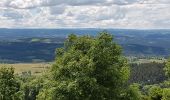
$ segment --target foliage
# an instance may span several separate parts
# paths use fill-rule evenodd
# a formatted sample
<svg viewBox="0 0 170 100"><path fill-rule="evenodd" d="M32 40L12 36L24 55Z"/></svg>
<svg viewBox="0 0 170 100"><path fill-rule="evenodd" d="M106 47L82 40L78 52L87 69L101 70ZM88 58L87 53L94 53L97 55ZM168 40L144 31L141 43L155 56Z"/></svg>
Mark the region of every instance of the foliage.
<svg viewBox="0 0 170 100"><path fill-rule="evenodd" d="M152 86L149 90L149 96L151 100L161 100L162 96L162 89L158 86Z"/></svg>
<svg viewBox="0 0 170 100"><path fill-rule="evenodd" d="M40 93L39 92L43 85L43 80L38 78L36 78L32 80L31 81L24 84L23 85L22 89L20 90L23 92L24 100L36 100L36 96Z"/></svg>
<svg viewBox="0 0 170 100"><path fill-rule="evenodd" d="M9 68L4 67L0 68L0 100L11 100L15 98L16 98L17 92L19 91L20 85L17 81L14 76L14 70L13 68Z"/></svg>
<svg viewBox="0 0 170 100"><path fill-rule="evenodd" d="M19 97L23 99L21 100L36 100L38 95L39 95L40 92L43 87L44 87L45 83L48 79L51 79L48 77L48 72L44 72L47 73L47 74L43 74L40 76L34 76L29 73L23 73L23 74L18 76L18 77L20 80L20 82L22 85L19 92L20 92L20 93Z"/></svg>
<svg viewBox="0 0 170 100"><path fill-rule="evenodd" d="M42 84L44 84L43 88L42 88L37 96L37 100L55 100L55 99L54 95L53 95L56 89L56 85L57 85L55 81L49 80L47 82L47 80Z"/></svg>
<svg viewBox="0 0 170 100"><path fill-rule="evenodd" d="M165 71L163 69L165 65L165 63L162 63L152 62L150 63L145 63L137 64L135 63L131 64L131 73L129 82L131 83L135 83L146 84L144 85L149 84L158 84L166 80L167 79L165 75Z"/></svg>
<svg viewBox="0 0 170 100"><path fill-rule="evenodd" d="M170 59L169 59L166 64L164 69L165 71L166 76L169 78L170 78Z"/></svg>
<svg viewBox="0 0 170 100"><path fill-rule="evenodd" d="M130 85L128 89L126 90L125 95L122 96L122 100L142 100L141 97L142 99L142 95L140 89L140 85L135 83L131 85Z"/></svg>
<svg viewBox="0 0 170 100"><path fill-rule="evenodd" d="M162 100L170 100L170 88L167 88L163 89L162 97L163 95Z"/></svg>
<svg viewBox="0 0 170 100"><path fill-rule="evenodd" d="M129 67L127 61L121 54L121 50L120 46L119 46L113 42L113 37L106 32L102 32L96 38L88 36L77 37L76 35L70 35L65 43L65 44L64 48L60 49L57 55L56 62L53 66L52 69L53 77L56 81L56 88L54 94L55 99L60 100L93 100L95 99L100 100L107 99L116 100L120 99L122 90L124 89L129 76Z"/></svg>
<svg viewBox="0 0 170 100"><path fill-rule="evenodd" d="M39 92L37 96L36 95L36 100L52 100L53 96L54 91L55 93L56 85L56 81L52 79L54 78L50 77L52 76L50 72L48 71L42 76L41 76L43 81L41 82L42 86L41 90L40 88L39 91Z"/></svg>

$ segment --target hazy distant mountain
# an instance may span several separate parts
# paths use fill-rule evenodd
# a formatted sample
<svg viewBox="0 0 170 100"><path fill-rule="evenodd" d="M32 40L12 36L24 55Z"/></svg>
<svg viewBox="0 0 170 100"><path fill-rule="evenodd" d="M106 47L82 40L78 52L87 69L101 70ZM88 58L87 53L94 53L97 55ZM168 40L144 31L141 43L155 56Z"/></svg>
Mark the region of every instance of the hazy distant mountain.
<svg viewBox="0 0 170 100"><path fill-rule="evenodd" d="M25 61L30 62L35 60L52 61L54 58L54 54L55 48L64 46L63 45L63 43L69 34L73 33L79 35L89 35L94 36L99 32L106 30L104 29L96 29L91 28L87 29L0 29L0 59L2 60L13 61L20 61L24 62ZM119 29L107 29L107 31L115 36L115 41L124 47L124 54L128 56L141 56L139 55L146 56L168 56L170 53L170 30L139 30Z"/></svg>

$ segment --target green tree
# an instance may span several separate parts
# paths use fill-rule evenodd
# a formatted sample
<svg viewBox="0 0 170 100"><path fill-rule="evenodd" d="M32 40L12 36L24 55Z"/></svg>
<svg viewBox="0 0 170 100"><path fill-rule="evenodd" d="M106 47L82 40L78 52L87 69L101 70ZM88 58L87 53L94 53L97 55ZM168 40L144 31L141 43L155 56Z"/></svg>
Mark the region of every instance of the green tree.
<svg viewBox="0 0 170 100"><path fill-rule="evenodd" d="M169 59L166 64L164 70L165 70L165 74L169 79L170 77L170 59Z"/></svg>
<svg viewBox="0 0 170 100"><path fill-rule="evenodd" d="M17 91L18 92L20 88L20 86L17 80L15 79L14 74L14 69L12 68L7 68L3 67L1 68L0 69L0 100L14 100L12 99L17 98L16 95Z"/></svg>
<svg viewBox="0 0 170 100"><path fill-rule="evenodd" d="M163 89L158 86L153 85L149 90L149 94L150 100L161 100L162 98L162 93L163 91L161 90Z"/></svg>
<svg viewBox="0 0 170 100"><path fill-rule="evenodd" d="M54 80L56 81L56 85L54 90L54 94L51 99L56 100L111 100L120 100L124 90L123 90L127 85L126 83L129 77L129 66L126 59L123 57L121 53L122 51L120 46L113 42L113 38L112 35L111 35L106 32L102 32L96 37L84 36L78 37L75 35L70 35L65 43L64 47L59 49L57 53L57 57L55 63L52 68L52 72Z"/></svg>
<svg viewBox="0 0 170 100"><path fill-rule="evenodd" d="M40 75L36 76L37 75L31 75L29 71L28 73L26 72L25 72L20 75L18 77L21 82L20 83L22 84L20 90L21 91L19 91L17 96L20 98L22 99L20 100L36 100L38 95L39 95L40 90L41 90L46 83L44 83L48 80L46 76L46 74L45 76L43 72L42 75L38 76ZM47 73L49 72L44 72Z"/></svg>
<svg viewBox="0 0 170 100"><path fill-rule="evenodd" d="M38 78L40 77L37 78L37 77L33 79L28 82L27 80L27 82L22 84L22 88L21 91L23 94L23 96L24 100L36 100L37 95L38 95L40 90L43 86L44 82L43 84L44 80L43 77Z"/></svg>
<svg viewBox="0 0 170 100"><path fill-rule="evenodd" d="M130 85L128 89L126 91L124 96L123 94L123 100L143 100L142 97L142 96L141 92L139 88L140 88L140 85L135 83L131 85Z"/></svg>
<svg viewBox="0 0 170 100"><path fill-rule="evenodd" d="M162 97L163 95L162 100L170 100L170 88L164 88L163 90Z"/></svg>

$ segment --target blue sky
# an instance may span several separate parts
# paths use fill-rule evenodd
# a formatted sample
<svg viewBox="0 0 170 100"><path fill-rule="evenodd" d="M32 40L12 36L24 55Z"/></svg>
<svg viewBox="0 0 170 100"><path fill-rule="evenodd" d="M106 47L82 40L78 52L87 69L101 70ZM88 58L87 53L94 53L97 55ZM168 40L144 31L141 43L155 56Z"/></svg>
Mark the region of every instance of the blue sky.
<svg viewBox="0 0 170 100"><path fill-rule="evenodd" d="M170 0L0 0L0 28L78 28L131 28L138 29L163 28L170 29Z"/></svg>

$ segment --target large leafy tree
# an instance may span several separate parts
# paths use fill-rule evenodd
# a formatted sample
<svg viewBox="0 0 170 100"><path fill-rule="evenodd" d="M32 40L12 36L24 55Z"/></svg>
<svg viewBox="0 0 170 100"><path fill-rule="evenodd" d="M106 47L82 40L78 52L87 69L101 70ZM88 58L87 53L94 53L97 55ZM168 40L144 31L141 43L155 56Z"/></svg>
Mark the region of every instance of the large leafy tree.
<svg viewBox="0 0 170 100"><path fill-rule="evenodd" d="M169 78L170 78L170 59L169 59L166 64L164 69L165 71L166 76Z"/></svg>
<svg viewBox="0 0 170 100"><path fill-rule="evenodd" d="M12 100L16 98L17 98L16 95L16 94L19 90L20 87L18 82L17 81L14 76L14 69L12 68L7 68L4 67L0 68L0 100Z"/></svg>
<svg viewBox="0 0 170 100"><path fill-rule="evenodd" d="M129 67L127 61L122 55L121 53L122 51L120 46L113 42L113 39L112 35L111 35L106 32L101 32L97 37L83 36L79 37L75 35L70 35L65 43L64 47L57 50L57 57L55 63L52 68L53 77L56 82L56 86L53 93L54 93L52 99L63 100L115 100L119 100L123 94L122 91L126 85L129 75Z"/></svg>

